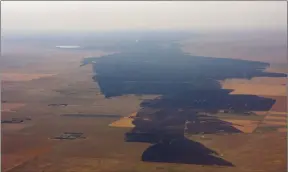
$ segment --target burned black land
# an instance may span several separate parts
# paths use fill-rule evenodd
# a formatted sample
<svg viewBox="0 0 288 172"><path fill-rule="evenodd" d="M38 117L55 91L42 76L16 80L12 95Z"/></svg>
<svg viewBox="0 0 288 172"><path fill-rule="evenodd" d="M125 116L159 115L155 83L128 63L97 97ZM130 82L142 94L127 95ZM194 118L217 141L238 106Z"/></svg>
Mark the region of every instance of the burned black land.
<svg viewBox="0 0 288 172"><path fill-rule="evenodd" d="M263 70L270 65L267 63L243 60L227 59L207 57L192 56L184 53L176 49L151 47L151 45L147 48L131 51L126 51L122 53L118 53L101 57L102 58L86 58L85 63L91 62L93 65L93 69L96 75L94 78L98 83L103 94L107 97L119 96L127 94L155 94L168 95L193 90L219 90L221 87L218 81L230 78L245 78L250 79L253 77L280 77L287 76L284 74L263 72ZM144 48L146 44L142 43Z"/></svg>
<svg viewBox="0 0 288 172"><path fill-rule="evenodd" d="M200 143L198 142L186 139L179 139L174 141L169 144L165 143L158 143L151 146L143 152L142 157L142 161L153 162L158 162L179 163L188 164L207 165L230 166L234 166L232 163L225 160L220 157L219 157L218 153L206 147Z"/></svg>
<svg viewBox="0 0 288 172"><path fill-rule="evenodd" d="M132 142L147 142L153 145L145 151L142 156L143 161L188 163L232 166L232 164L211 154L210 150L200 143L185 139L185 133L197 134L240 133L242 132L231 125L233 124L221 120L213 115L221 110L225 113L230 112L241 115L252 115L251 111L265 111L270 109L275 102L273 99L260 97L252 95L233 95L229 94L232 90L228 90L222 89L219 80L223 80L231 78L243 78L250 79L254 77L283 77L287 74L263 72L268 67L268 63L253 61L220 58L193 56L182 52L177 44L173 43L163 46L151 41L144 40L130 45L130 49L126 47L119 53L108 55L98 58L91 57L83 60L83 65L92 63L95 74L93 78L98 84L102 93L107 98L129 94L142 95L148 95L155 94L161 96L153 100L147 100L142 102L140 110L134 119L133 123L135 127L125 134L125 141Z"/></svg>

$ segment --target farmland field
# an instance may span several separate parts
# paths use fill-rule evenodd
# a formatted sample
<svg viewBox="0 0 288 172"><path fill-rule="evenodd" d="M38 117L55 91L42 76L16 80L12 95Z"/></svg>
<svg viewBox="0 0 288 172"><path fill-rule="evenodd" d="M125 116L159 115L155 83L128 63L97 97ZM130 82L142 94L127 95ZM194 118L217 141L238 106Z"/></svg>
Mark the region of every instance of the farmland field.
<svg viewBox="0 0 288 172"><path fill-rule="evenodd" d="M77 50L67 49L55 49L37 45L8 47L4 51L5 64L1 63L1 68L7 78L2 81L2 101L1 118L6 120L17 119L31 119L18 124L2 123L2 171L12 172L99 171L164 171L195 171L203 172L214 171L228 172L285 171L287 159L286 153L287 99L285 89L285 74L281 72L264 72L269 65L265 62L239 61L235 59L193 56L184 54L176 48L171 50L160 49L149 41L135 45L128 43L121 53L113 46L104 50L84 49ZM66 132L83 133L86 139L51 139ZM34 63L12 65L10 59L16 59L20 57ZM174 136L162 139L159 135L164 137L166 129L173 132ZM243 77L242 67L247 67L250 76ZM141 46L147 48L142 51Z"/></svg>

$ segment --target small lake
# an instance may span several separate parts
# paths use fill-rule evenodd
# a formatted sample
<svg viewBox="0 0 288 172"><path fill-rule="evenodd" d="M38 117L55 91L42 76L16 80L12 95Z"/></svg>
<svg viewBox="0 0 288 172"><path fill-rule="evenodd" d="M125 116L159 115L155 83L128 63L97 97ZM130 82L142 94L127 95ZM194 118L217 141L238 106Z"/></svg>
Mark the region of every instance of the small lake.
<svg viewBox="0 0 288 172"><path fill-rule="evenodd" d="M74 45L58 45L60 46L56 46L56 48L69 49L73 49L80 48L80 46Z"/></svg>

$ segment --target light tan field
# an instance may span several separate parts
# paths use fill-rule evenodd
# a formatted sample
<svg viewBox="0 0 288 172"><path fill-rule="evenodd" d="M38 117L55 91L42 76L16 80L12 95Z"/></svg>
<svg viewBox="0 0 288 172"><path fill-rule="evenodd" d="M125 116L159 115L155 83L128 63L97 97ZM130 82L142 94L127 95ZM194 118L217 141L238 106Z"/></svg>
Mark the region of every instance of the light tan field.
<svg viewBox="0 0 288 172"><path fill-rule="evenodd" d="M267 72L280 73L285 73L287 74L288 73L287 60L285 64L284 62L283 65L276 65L274 64L270 65L271 66L267 68L263 71Z"/></svg>
<svg viewBox="0 0 288 172"><path fill-rule="evenodd" d="M12 111L20 108L26 105L22 103L2 103L1 106L1 112L14 112Z"/></svg>
<svg viewBox="0 0 288 172"><path fill-rule="evenodd" d="M37 79L45 77L50 77L56 74L31 74L15 73L2 73L1 75L1 79L4 81L29 81L35 79Z"/></svg>
<svg viewBox="0 0 288 172"><path fill-rule="evenodd" d="M3 124L2 123L1 128L3 132L8 131L8 132L13 131L18 131L23 129L27 127L27 126L31 126L26 124L21 123L17 124L17 123L13 124Z"/></svg>
<svg viewBox="0 0 288 172"><path fill-rule="evenodd" d="M1 53L1 62L0 66L1 70L1 73L12 73L37 74L61 74L69 72L76 69L80 66L82 59L88 57L98 57L106 55L116 53L114 52L107 52L98 50L84 51L75 51L67 49L63 49L55 48L55 46L45 47L42 46L37 43L33 43L25 45L24 46L21 42L20 45L14 43L11 45L7 43L3 46L3 50Z"/></svg>
<svg viewBox="0 0 288 172"><path fill-rule="evenodd" d="M282 115L284 116L283 117L277 116L267 115L269 116L267 116L263 119L267 120L271 120L269 119L276 120L285 120L283 121L287 120L287 116Z"/></svg>
<svg viewBox="0 0 288 172"><path fill-rule="evenodd" d="M286 116L287 114L287 112L283 112L273 111L269 111L269 114L274 114Z"/></svg>
<svg viewBox="0 0 288 172"><path fill-rule="evenodd" d="M125 127L132 128L136 126L132 123L133 121L133 117L135 117L137 113L136 111L135 113L133 113L130 115L126 117L121 118L121 119L114 122L108 125L111 127Z"/></svg>
<svg viewBox="0 0 288 172"><path fill-rule="evenodd" d="M282 85L275 85L263 84L245 83L230 83L232 82L225 83L225 81L222 85L222 88L227 89L231 89L235 90L230 93L231 94L243 94L256 95L279 96L284 96L287 94L286 91L286 86Z"/></svg>
<svg viewBox="0 0 288 172"><path fill-rule="evenodd" d="M272 130L276 128L277 129L273 131L283 132L287 132L287 116L285 112L282 112L268 111L267 114L258 126L260 130L263 129L272 127Z"/></svg>
<svg viewBox="0 0 288 172"><path fill-rule="evenodd" d="M282 121L278 122L279 121L274 121L264 120L262 123L268 126L286 126L287 124L287 122L286 121Z"/></svg>
<svg viewBox="0 0 288 172"><path fill-rule="evenodd" d="M235 90L229 94L239 94L256 95L261 97L270 98L274 99L276 101L271 108L270 111L264 112L265 111L257 112L253 112L258 115L265 116L265 117L259 126L265 126L286 125L286 116L281 117L277 117L273 116L273 114L277 115L281 114L285 115L287 111L287 87L286 89L287 78L285 77L274 78L270 77L255 77L250 80L246 79L228 79L219 82L222 84L222 88L227 89L231 89ZM275 120L278 120L283 118L283 122L275 122Z"/></svg>
<svg viewBox="0 0 288 172"><path fill-rule="evenodd" d="M243 120L222 119L224 121L232 123L232 126L236 128L244 133L252 133L257 127L260 121Z"/></svg>
<svg viewBox="0 0 288 172"><path fill-rule="evenodd" d="M237 84L259 84L276 85L286 85L287 81L287 78L285 77L279 77L275 78L271 77L254 77L249 80L247 79L227 79L224 81L226 85L227 83L232 84L230 83Z"/></svg>
<svg viewBox="0 0 288 172"><path fill-rule="evenodd" d="M227 79L223 81L220 81L220 83L224 89L231 89L235 90L229 94L244 94L257 95L262 96L260 95L273 96L286 96L287 94L287 90L286 86L287 82L287 78L285 77L280 77L276 78L270 77L255 77L249 80L247 79Z"/></svg>

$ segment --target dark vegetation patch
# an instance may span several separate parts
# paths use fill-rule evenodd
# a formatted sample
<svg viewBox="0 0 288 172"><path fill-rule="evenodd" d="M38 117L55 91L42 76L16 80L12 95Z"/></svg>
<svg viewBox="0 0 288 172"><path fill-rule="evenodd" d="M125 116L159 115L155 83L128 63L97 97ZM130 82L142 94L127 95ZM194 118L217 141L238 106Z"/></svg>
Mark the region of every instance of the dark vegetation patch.
<svg viewBox="0 0 288 172"><path fill-rule="evenodd" d="M87 118L119 118L123 116L119 115L112 115L96 114L63 114L60 116L67 117L78 117L82 118L80 117Z"/></svg>
<svg viewBox="0 0 288 172"><path fill-rule="evenodd" d="M22 123L25 121L22 119L18 119L14 118L10 120L1 120L1 123Z"/></svg>
<svg viewBox="0 0 288 172"><path fill-rule="evenodd" d="M83 133L77 132L65 132L59 136L57 136L51 139L64 140L70 140L81 139L85 139L85 136L84 138Z"/></svg>
<svg viewBox="0 0 288 172"><path fill-rule="evenodd" d="M31 118L29 117L26 117L22 118L13 118L5 120L1 120L1 123L11 124L12 123L22 123L27 120L31 120Z"/></svg>
<svg viewBox="0 0 288 172"><path fill-rule="evenodd" d="M67 104L48 104L48 106L57 107L64 107L69 105Z"/></svg>

